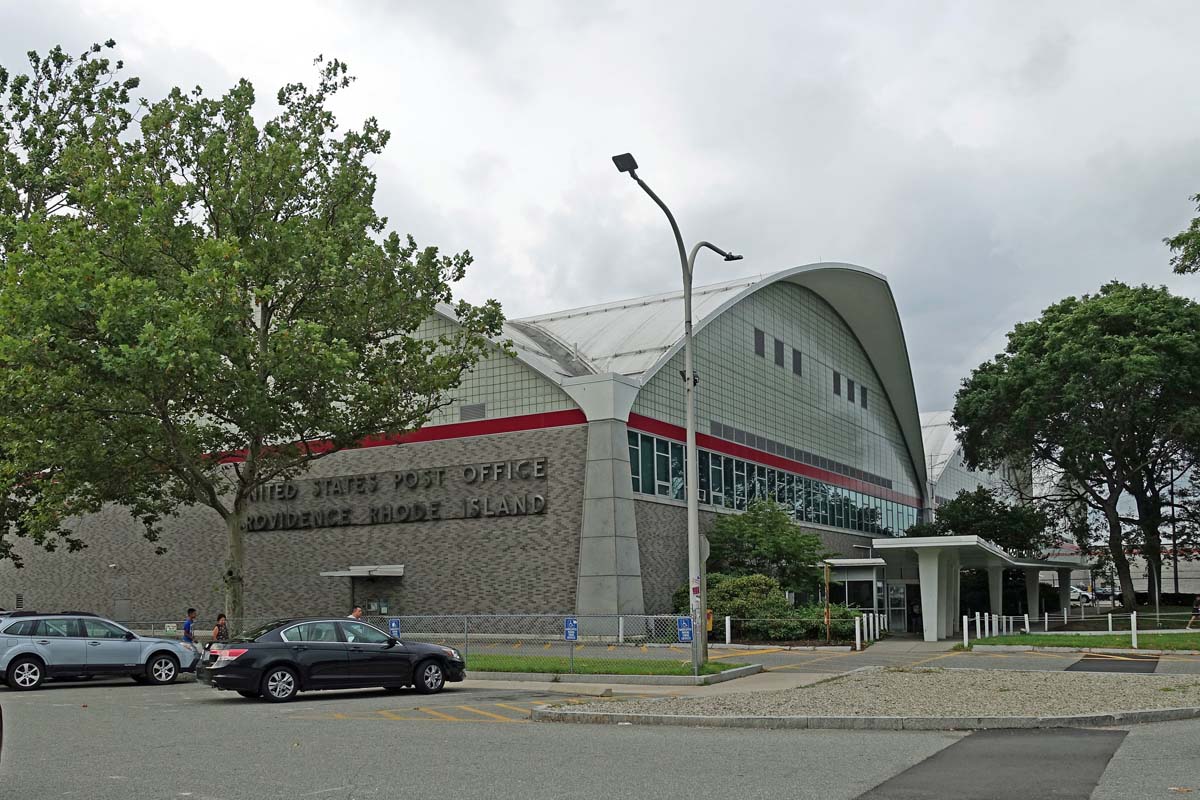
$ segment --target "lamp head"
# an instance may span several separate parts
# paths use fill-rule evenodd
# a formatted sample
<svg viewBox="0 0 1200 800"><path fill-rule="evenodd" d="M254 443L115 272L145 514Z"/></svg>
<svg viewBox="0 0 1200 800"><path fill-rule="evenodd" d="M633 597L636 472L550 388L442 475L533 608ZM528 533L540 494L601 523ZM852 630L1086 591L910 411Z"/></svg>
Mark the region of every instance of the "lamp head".
<svg viewBox="0 0 1200 800"><path fill-rule="evenodd" d="M730 252L725 255L724 260L727 262L742 260L743 256Z"/></svg>
<svg viewBox="0 0 1200 800"><path fill-rule="evenodd" d="M612 157L612 161L619 171L623 173L628 173L633 177L635 172L638 167L636 160L631 153L617 155Z"/></svg>

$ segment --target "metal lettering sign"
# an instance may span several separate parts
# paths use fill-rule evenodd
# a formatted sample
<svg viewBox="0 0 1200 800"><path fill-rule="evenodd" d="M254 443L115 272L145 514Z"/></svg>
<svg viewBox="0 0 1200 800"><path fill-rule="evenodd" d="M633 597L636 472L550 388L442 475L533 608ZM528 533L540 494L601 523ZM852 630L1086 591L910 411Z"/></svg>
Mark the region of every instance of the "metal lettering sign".
<svg viewBox="0 0 1200 800"><path fill-rule="evenodd" d="M693 620L689 617L677 617L677 627L678 641L682 643L691 643L693 640Z"/></svg>
<svg viewBox="0 0 1200 800"><path fill-rule="evenodd" d="M569 641L578 641L578 618L568 617L564 619L564 640Z"/></svg>
<svg viewBox="0 0 1200 800"><path fill-rule="evenodd" d="M390 618L388 621L388 626L389 634L393 637L399 639L401 635L401 621L397 618Z"/></svg>

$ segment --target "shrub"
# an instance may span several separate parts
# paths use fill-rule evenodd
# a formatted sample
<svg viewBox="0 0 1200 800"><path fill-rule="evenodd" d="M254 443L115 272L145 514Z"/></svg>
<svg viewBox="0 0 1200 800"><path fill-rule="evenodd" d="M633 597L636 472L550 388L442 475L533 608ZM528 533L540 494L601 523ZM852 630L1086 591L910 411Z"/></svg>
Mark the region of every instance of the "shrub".
<svg viewBox="0 0 1200 800"><path fill-rule="evenodd" d="M761 574L736 576L714 573L708 576L708 607L713 610L714 619L719 620L726 616L745 621L740 624L739 638L768 641L821 640L825 639L824 606L820 604L792 607L777 580ZM830 609L832 638L845 641L853 638L854 626L853 619L861 612L841 605L832 605ZM685 585L675 592L673 599L677 613L688 614L687 589Z"/></svg>

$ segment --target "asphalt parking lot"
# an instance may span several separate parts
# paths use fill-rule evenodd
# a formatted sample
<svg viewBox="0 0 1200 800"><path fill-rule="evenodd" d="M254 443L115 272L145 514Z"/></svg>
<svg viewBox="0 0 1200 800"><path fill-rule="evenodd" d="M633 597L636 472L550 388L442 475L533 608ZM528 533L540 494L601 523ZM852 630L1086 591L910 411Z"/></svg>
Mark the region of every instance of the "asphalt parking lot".
<svg viewBox="0 0 1200 800"><path fill-rule="evenodd" d="M4 735L0 758L0 798L194 798L198 800L409 797L432 792L467 798L641 798L670 791L696 798L773 798L942 797L951 784L959 797L1028 798L1033 796L1090 798L1171 797L1200 790L1200 758L1195 749L1200 722L1178 722L1134 727L1115 735L1066 737L1042 730L1000 737L958 732L778 731L567 725L529 722L529 709L544 702L584 702L583 696L470 681L433 696L375 691L344 691L301 695L296 702L276 705L219 692L190 680L166 687L141 687L128 680L49 684L37 692L19 693L0 688ZM1033 661L1028 654L888 653L880 647L871 659L930 665L1065 668L1080 658L1076 655ZM869 652L836 655L795 651L773 669L833 672L859 667Z"/></svg>

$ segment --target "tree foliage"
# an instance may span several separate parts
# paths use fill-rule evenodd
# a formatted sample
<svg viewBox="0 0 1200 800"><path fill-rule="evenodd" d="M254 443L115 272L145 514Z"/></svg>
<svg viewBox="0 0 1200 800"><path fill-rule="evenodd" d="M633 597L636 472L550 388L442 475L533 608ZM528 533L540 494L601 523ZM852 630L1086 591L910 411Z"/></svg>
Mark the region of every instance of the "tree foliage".
<svg viewBox="0 0 1200 800"><path fill-rule="evenodd" d="M909 536L923 536L974 535L988 540L1013 553L1035 557L1053 543L1053 535L1047 513L1024 503L1009 503L999 498L994 490L984 487L979 487L972 491L962 490L952 499L938 506L934 520L909 529Z"/></svg>
<svg viewBox="0 0 1200 800"><path fill-rule="evenodd" d="M1161 508L1168 473L1191 462L1200 426L1200 305L1158 288L1112 282L1095 294L1068 298L1046 309L1039 320L1018 324L1009 335L1005 351L973 371L957 394L954 417L970 465L997 466L1005 460L1021 461L1061 477L1050 500L1062 507L1087 506L1102 514L1108 531L1108 543L1127 604L1132 604L1133 596L1119 501L1127 493L1138 502L1147 555L1153 560L1161 555L1152 508Z"/></svg>
<svg viewBox="0 0 1200 800"><path fill-rule="evenodd" d="M733 575L767 575L788 590L797 591L816 589L821 577L820 561L828 555L819 537L805 532L793 522L785 507L768 500L752 503L745 513L720 516L708 536L710 547L708 563L710 570Z"/></svg>
<svg viewBox="0 0 1200 800"><path fill-rule="evenodd" d="M1171 264L1175 273L1182 274L1200 272L1200 215L1192 219L1188 227L1173 237L1164 240L1172 253ZM1197 205L1197 211L1200 211L1200 193L1191 198Z"/></svg>
<svg viewBox="0 0 1200 800"><path fill-rule="evenodd" d="M243 80L219 98L177 89L146 108L134 136L126 135L125 95L75 72L67 95L90 95L81 105L97 110L86 135L64 137L54 162L65 178L47 188L22 190L6 172L7 194L57 191L71 214L47 204L23 217L6 205L3 217L10 235L0 300L0 491L11 498L5 512L17 531L46 546L70 537L65 520L114 501L129 508L153 539L163 518L183 504L202 503L224 519L230 541L225 576L227 610L237 623L242 612L242 526L250 496L258 486L296 476L313 462L377 434L415 430L443 405L501 328L499 304L453 304L452 287L472 261L468 252L447 256L390 231L374 207L376 179L370 165L390 140L374 119L342 131L328 106L352 81L343 62L319 60L317 85L289 84L277 93L278 114L258 123L255 88ZM453 334L423 336L420 326L441 309L458 319ZM10 115L29 117L27 95L10 95Z"/></svg>

